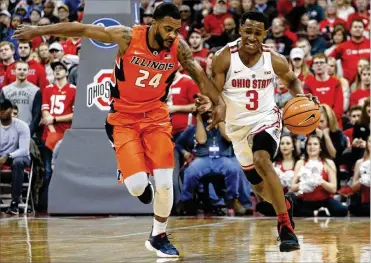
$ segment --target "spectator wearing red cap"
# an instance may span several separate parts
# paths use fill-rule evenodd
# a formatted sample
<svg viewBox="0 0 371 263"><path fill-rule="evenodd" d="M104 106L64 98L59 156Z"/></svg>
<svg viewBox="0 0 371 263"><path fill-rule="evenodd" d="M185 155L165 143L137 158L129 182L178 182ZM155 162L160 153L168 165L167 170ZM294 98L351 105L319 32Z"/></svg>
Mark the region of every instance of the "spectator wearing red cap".
<svg viewBox="0 0 371 263"><path fill-rule="evenodd" d="M343 76L350 82L348 83L353 83L357 74L357 65L358 61L362 58L370 58L370 40L363 36L364 30L364 25L362 20L354 20L351 25L350 33L351 39L345 42L336 47L334 51L329 55L338 59L341 59L342 63L342 67L344 72Z"/></svg>
<svg viewBox="0 0 371 263"><path fill-rule="evenodd" d="M342 87L340 81L336 78L329 76L328 73L327 57L322 53L316 54L313 58L313 64L314 76L308 76L304 84L304 93L311 93L315 96L318 96L319 100L322 104L326 104L332 108L339 123L341 123L341 118L343 114L343 94Z"/></svg>
<svg viewBox="0 0 371 263"><path fill-rule="evenodd" d="M203 46L204 42L202 38L202 33L200 29L194 29L190 34L188 40L188 42L193 54L193 56L199 63L204 70L206 70L206 60L208 53L209 50Z"/></svg>
<svg viewBox="0 0 371 263"><path fill-rule="evenodd" d="M213 8L213 13L210 14L205 17L204 22L204 26L207 34L219 36L223 31L223 24L225 19L233 16L227 12L226 0L218 0L214 7Z"/></svg>
<svg viewBox="0 0 371 263"><path fill-rule="evenodd" d="M29 66L29 72L27 80L35 85L40 88L41 94L44 89L49 83L46 77L46 73L44 68L41 64L34 60L30 59L31 51L31 42L20 42L18 46L18 52L21 60L27 62ZM2 86L6 86L15 81L16 81L15 64L12 64L7 70L5 74Z"/></svg>

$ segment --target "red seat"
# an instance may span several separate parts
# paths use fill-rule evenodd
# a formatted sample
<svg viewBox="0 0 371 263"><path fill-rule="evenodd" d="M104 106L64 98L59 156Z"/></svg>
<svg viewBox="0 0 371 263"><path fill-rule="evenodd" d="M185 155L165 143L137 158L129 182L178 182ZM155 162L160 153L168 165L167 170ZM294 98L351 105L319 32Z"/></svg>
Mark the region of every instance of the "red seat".
<svg viewBox="0 0 371 263"><path fill-rule="evenodd" d="M11 167L6 165L2 165L4 166L1 166L0 171L3 172L11 172ZM29 173L31 169L30 167L26 167L24 170Z"/></svg>

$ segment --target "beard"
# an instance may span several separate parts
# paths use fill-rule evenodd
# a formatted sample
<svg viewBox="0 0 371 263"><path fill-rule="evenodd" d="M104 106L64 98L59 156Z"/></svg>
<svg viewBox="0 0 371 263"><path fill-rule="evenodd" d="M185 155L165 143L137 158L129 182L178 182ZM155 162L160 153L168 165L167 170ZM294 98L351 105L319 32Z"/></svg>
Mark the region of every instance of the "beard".
<svg viewBox="0 0 371 263"><path fill-rule="evenodd" d="M155 34L155 39L156 41L159 45L161 49L164 49L165 48L164 43L164 41L160 34L157 32Z"/></svg>
<svg viewBox="0 0 371 263"><path fill-rule="evenodd" d="M1 122L6 123L11 121L12 117L11 115L7 115L9 116L5 116L0 119Z"/></svg>
<svg viewBox="0 0 371 263"><path fill-rule="evenodd" d="M25 56L21 56L20 54L20 60L23 61L27 61L30 56L30 54L29 54Z"/></svg>
<svg viewBox="0 0 371 263"><path fill-rule="evenodd" d="M191 47L194 49L198 49L201 45L201 43L196 45L192 44Z"/></svg>

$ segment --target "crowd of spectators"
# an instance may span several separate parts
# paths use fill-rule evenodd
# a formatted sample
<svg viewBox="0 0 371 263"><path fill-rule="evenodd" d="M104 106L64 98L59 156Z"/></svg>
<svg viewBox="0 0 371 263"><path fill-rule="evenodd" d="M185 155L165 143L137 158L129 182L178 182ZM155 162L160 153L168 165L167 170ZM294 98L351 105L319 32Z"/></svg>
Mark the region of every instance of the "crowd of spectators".
<svg viewBox="0 0 371 263"><path fill-rule="evenodd" d="M274 50L286 56L294 73L303 83L304 91L318 96L321 102L321 119L319 127L309 136L296 136L284 129L279 152L274 164L285 191L296 193L297 216L311 216L321 214L335 216L356 215L369 215L370 195L369 149L370 145L370 77L369 2L365 0L333 0L205 0L199 1L173 0L180 10L182 25L179 36L188 42L194 56L211 79L211 59L217 51L228 43L239 38L239 19L244 12L254 9L268 15L270 27L265 43ZM65 131L70 128L72 121L81 39L50 36L37 37L30 42L20 42L12 37L17 26L24 23L42 26L62 22L79 22L83 19L84 0L0 0L0 97L1 103L0 114L5 120L1 119L0 156L0 166L7 164L19 172L27 163L31 154L26 152L21 165L14 157L15 146L5 145L2 134L19 134L18 129L8 129L9 101L12 106L13 119L21 120L29 129L29 137L36 143L43 158L43 184L39 194L38 211L45 211L47 202L47 189L53 170L53 149L59 145ZM201 115L196 112L194 101L199 89L186 72L180 69L171 86L171 96L168 103L172 119L174 140L179 158L179 177L182 184L175 197L174 214L197 214L199 209L220 215L243 215L255 213L274 215L272 206L253 193L235 157L223 123L209 132L205 128L207 115ZM162 1L154 0L140 0L140 20L142 24L151 25L153 11ZM286 87L278 80L275 91L276 104L282 109L291 96ZM16 186L8 212L17 214L19 201L19 190Z"/></svg>

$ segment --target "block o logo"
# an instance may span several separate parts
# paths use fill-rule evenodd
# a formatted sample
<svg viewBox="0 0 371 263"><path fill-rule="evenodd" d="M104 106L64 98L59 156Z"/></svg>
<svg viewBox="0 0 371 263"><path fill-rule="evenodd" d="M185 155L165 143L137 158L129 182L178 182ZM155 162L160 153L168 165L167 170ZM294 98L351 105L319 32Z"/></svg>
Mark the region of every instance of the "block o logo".
<svg viewBox="0 0 371 263"><path fill-rule="evenodd" d="M116 26L121 25L118 21L111 18L101 18L91 23L94 25L108 27L112 26ZM99 48L109 49L117 46L117 44L113 43L104 43L91 39L90 40L92 43L93 44Z"/></svg>
<svg viewBox="0 0 371 263"><path fill-rule="evenodd" d="M110 88L113 84L111 80L111 76L113 71L114 70L102 69L94 76L94 81L88 85L87 86L87 105L89 108L93 106L94 105L98 107L101 111L109 111L110 109Z"/></svg>

